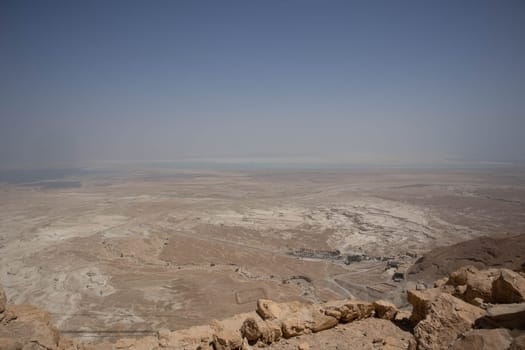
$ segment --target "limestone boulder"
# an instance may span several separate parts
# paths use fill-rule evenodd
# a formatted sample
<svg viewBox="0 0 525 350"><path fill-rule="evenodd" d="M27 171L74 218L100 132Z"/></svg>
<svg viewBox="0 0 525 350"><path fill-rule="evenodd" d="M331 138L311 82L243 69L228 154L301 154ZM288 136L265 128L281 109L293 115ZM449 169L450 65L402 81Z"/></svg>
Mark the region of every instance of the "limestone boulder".
<svg viewBox="0 0 525 350"><path fill-rule="evenodd" d="M211 342L215 350L240 350L246 347L243 337L241 333L242 326L247 318L259 318L258 314L254 312L249 313L238 314L226 319L218 321L213 321L211 325L212 331L212 337Z"/></svg>
<svg viewBox="0 0 525 350"><path fill-rule="evenodd" d="M310 346L309 343L305 342L303 342L299 344L297 348L299 350L310 350Z"/></svg>
<svg viewBox="0 0 525 350"><path fill-rule="evenodd" d="M165 348L168 349L178 348L189 349L197 349L200 345L203 349L207 349L207 345L212 342L214 333L217 330L210 325L203 325L201 326L196 326L185 329L175 331L171 331L167 329L160 329L157 334L158 342L161 349Z"/></svg>
<svg viewBox="0 0 525 350"><path fill-rule="evenodd" d="M257 307L256 311L259 316L264 320L269 319L283 319L287 317L287 315L294 313L304 308L307 304L299 302L295 302L277 303L271 300L265 299L259 299L257 302Z"/></svg>
<svg viewBox="0 0 525 350"><path fill-rule="evenodd" d="M243 323L240 330L242 337L247 339L250 343L254 343L260 341L264 343L269 344L279 340L282 336L281 323L279 320L263 320L258 318L252 317L248 317Z"/></svg>
<svg viewBox="0 0 525 350"><path fill-rule="evenodd" d="M487 312L485 316L477 320L476 325L480 328L501 328L525 330L525 303L518 304L503 304L491 305L487 307Z"/></svg>
<svg viewBox="0 0 525 350"><path fill-rule="evenodd" d="M336 326L340 322L337 318L326 314L324 308L319 305L311 304L305 304L300 308L295 310L295 312L287 314L287 317L282 320L282 330L283 336L287 338L309 333L316 333Z"/></svg>
<svg viewBox="0 0 525 350"><path fill-rule="evenodd" d="M411 304L413 308L411 317L411 321L416 324L425 318L427 314L431 304L438 296L442 294L441 290L438 288L432 288L421 291L413 290L407 291L407 301Z"/></svg>
<svg viewBox="0 0 525 350"><path fill-rule="evenodd" d="M387 301L380 300L374 302L373 305L375 312L375 316L379 318L390 320L394 319L398 311L397 307L392 303Z"/></svg>
<svg viewBox="0 0 525 350"><path fill-rule="evenodd" d="M285 319L282 323L282 332L284 337L287 338L295 337L304 334L309 333L305 323L304 320L301 319L297 317L292 317Z"/></svg>
<svg viewBox="0 0 525 350"><path fill-rule="evenodd" d="M1 325L6 325L17 318L17 316L14 312L12 308L9 308L7 306L4 312L0 314L0 322L3 324Z"/></svg>
<svg viewBox="0 0 525 350"><path fill-rule="evenodd" d="M513 339L510 333L507 329L477 329L468 331L459 337L449 349L452 350L494 350L498 349L503 350L508 349L512 343Z"/></svg>
<svg viewBox="0 0 525 350"><path fill-rule="evenodd" d="M479 270L473 266L465 266L453 272L449 275L448 282L442 287L444 288L448 285L455 286L453 294L457 297L469 303L479 303L479 299L489 303L493 300L492 291L492 287L493 281L500 275L500 269L491 269Z"/></svg>
<svg viewBox="0 0 525 350"><path fill-rule="evenodd" d="M23 344L23 348L30 346L32 347L39 346L45 349L58 349L59 335L58 331L51 323L51 319L48 312L31 305L8 305L3 313L9 316L4 318L0 327L0 338L9 339L13 340L18 343Z"/></svg>
<svg viewBox="0 0 525 350"><path fill-rule="evenodd" d="M492 285L492 289L493 301L496 303L520 303L525 301L525 278L518 273L507 269L501 269L499 277L495 279Z"/></svg>
<svg viewBox="0 0 525 350"><path fill-rule="evenodd" d="M355 300L343 300L341 301L337 301L326 303L323 307L325 315L331 316L344 323L362 319L373 316L375 311L374 305L368 302Z"/></svg>
<svg viewBox="0 0 525 350"><path fill-rule="evenodd" d="M441 287L445 285L449 282L449 277L444 277L440 279L439 279L434 282L434 287L437 288Z"/></svg>
<svg viewBox="0 0 525 350"><path fill-rule="evenodd" d="M281 315L282 311L278 303L275 302L271 300L263 299L259 299L257 302L257 308L256 310L262 319L278 319Z"/></svg>
<svg viewBox="0 0 525 350"><path fill-rule="evenodd" d="M459 335L466 332L471 329L477 319L484 315L485 311L482 309L467 303L449 294L443 293L437 296L434 300L430 301L424 315L424 319L417 324L414 329L414 335L418 344L418 350L431 350L446 349L457 339Z"/></svg>
<svg viewBox="0 0 525 350"><path fill-rule="evenodd" d="M339 322L337 318L330 316L326 315L322 312L315 312L312 316L312 321L307 323L307 327L314 333L326 330L335 327Z"/></svg>
<svg viewBox="0 0 525 350"><path fill-rule="evenodd" d="M242 350L243 344L243 340L239 332L234 331L229 329L223 329L216 332L213 336L213 345L215 350Z"/></svg>
<svg viewBox="0 0 525 350"><path fill-rule="evenodd" d="M90 349L86 349L85 344L82 343L82 341L63 336L61 336L59 340L58 349L61 350L88 350ZM100 350L104 350L109 349L114 350L114 348L113 344L102 344L98 347Z"/></svg>
<svg viewBox="0 0 525 350"><path fill-rule="evenodd" d="M161 347L165 347L169 346L170 341L170 337L171 333L169 329L163 328L162 328L158 330L157 333L158 342Z"/></svg>
<svg viewBox="0 0 525 350"><path fill-rule="evenodd" d="M510 350L525 350L525 334L523 335L521 335L513 339L513 341L509 349Z"/></svg>

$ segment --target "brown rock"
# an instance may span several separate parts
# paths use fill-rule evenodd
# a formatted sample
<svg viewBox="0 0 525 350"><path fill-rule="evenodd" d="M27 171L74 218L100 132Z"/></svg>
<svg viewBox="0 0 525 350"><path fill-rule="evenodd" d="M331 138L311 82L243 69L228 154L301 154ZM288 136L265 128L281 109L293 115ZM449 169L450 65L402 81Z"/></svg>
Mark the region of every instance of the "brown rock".
<svg viewBox="0 0 525 350"><path fill-rule="evenodd" d="M510 350L525 350L525 335L522 335L515 338L514 339L509 349Z"/></svg>
<svg viewBox="0 0 525 350"><path fill-rule="evenodd" d="M441 293L441 290L437 288L431 288L423 291L411 290L407 291L407 300L413 307L411 319L414 324L424 319L428 312L431 302L435 300Z"/></svg>
<svg viewBox="0 0 525 350"><path fill-rule="evenodd" d="M255 342L259 340L262 336L263 329L262 323L262 321L260 325L254 318L247 318L243 323L240 330L241 334L242 337L247 339L251 342Z"/></svg>
<svg viewBox="0 0 525 350"><path fill-rule="evenodd" d="M349 322L366 318L371 317L374 313L374 308L373 304L368 302L355 300L344 300L340 301L330 302L324 305L323 309L325 314L335 318L342 322Z"/></svg>
<svg viewBox="0 0 525 350"><path fill-rule="evenodd" d="M278 304L271 300L263 299L259 299L257 302L257 308L256 310L259 315L264 319L272 319L279 318L281 315L282 310L281 309Z"/></svg>
<svg viewBox="0 0 525 350"><path fill-rule="evenodd" d="M121 350L119 349L140 350L150 350L155 349L158 345L158 341L157 337L149 336L138 338L139 339L133 338L123 338L118 340L115 344L115 348Z"/></svg>
<svg viewBox="0 0 525 350"><path fill-rule="evenodd" d="M437 288L441 287L447 284L449 279L448 277L444 277L440 279L439 279L434 282L434 287Z"/></svg>
<svg viewBox="0 0 525 350"><path fill-rule="evenodd" d="M397 312L394 319L396 321L402 321L409 320L411 316L412 313L409 311L403 310L401 310Z"/></svg>
<svg viewBox="0 0 525 350"><path fill-rule="evenodd" d="M471 275L467 282L467 289L465 292L463 299L468 302L473 302L477 298L490 302L493 300L492 291L492 285L493 281L497 278L500 272L500 269L488 269L486 270L480 270L477 274Z"/></svg>
<svg viewBox="0 0 525 350"><path fill-rule="evenodd" d="M395 318L391 321L400 328L405 330L412 329L413 325L410 318L412 313L409 311L401 310L396 313Z"/></svg>
<svg viewBox="0 0 525 350"><path fill-rule="evenodd" d="M280 321L276 320L266 320L265 323L266 329L262 333L261 341L268 344L274 342L279 341L282 337L283 336L282 331L282 326Z"/></svg>
<svg viewBox="0 0 525 350"><path fill-rule="evenodd" d="M314 333L329 329L335 327L338 323L338 322L337 318L330 316L324 314L320 312L316 312L315 314L314 312L313 322L310 322L312 323L308 325L308 328L312 330Z"/></svg>
<svg viewBox="0 0 525 350"><path fill-rule="evenodd" d="M201 326L196 326L185 329L175 331L171 331L164 329L159 330L157 335L159 344L161 348L173 349L174 348L181 348L196 349L202 344L208 344L212 342L213 336L217 330L210 325L205 325ZM205 347L203 348L207 349L209 348Z"/></svg>
<svg viewBox="0 0 525 350"><path fill-rule="evenodd" d="M5 311L7 300L6 295L4 290L0 287L0 313L3 313Z"/></svg>
<svg viewBox="0 0 525 350"><path fill-rule="evenodd" d="M106 342L101 342L103 343L97 343L91 344L87 343L82 345L78 350L115 350L114 344Z"/></svg>
<svg viewBox="0 0 525 350"><path fill-rule="evenodd" d="M479 308L469 304L449 294L443 293L438 296L435 300L431 301L426 311L425 318L417 324L413 331L418 344L418 349L423 350L446 349L461 334L469 330L477 319L484 315L485 311Z"/></svg>
<svg viewBox="0 0 525 350"><path fill-rule="evenodd" d="M242 342L241 350L251 350L253 349L250 345L247 339L245 337ZM199 350L204 350L201 345L200 349L196 349ZM211 348L210 350L212 350Z"/></svg>
<svg viewBox="0 0 525 350"><path fill-rule="evenodd" d="M342 315L340 308L341 307L331 306L325 306L324 310L325 314L325 315L333 317L337 319L338 320L340 320Z"/></svg>
<svg viewBox="0 0 525 350"><path fill-rule="evenodd" d="M493 301L497 303L520 303L525 301L525 278L518 273L507 269L501 269L500 276L494 281L492 285L492 289Z"/></svg>
<svg viewBox="0 0 525 350"><path fill-rule="evenodd" d="M401 339L397 337L391 336L385 336L382 340L382 345L380 349L383 350L399 350L403 349L403 350L407 349L407 341L405 339ZM409 348L411 344L408 344Z"/></svg>
<svg viewBox="0 0 525 350"><path fill-rule="evenodd" d="M0 320L4 326L5 325L6 325L17 318L17 316L10 308L6 308L6 310L1 314L0 315Z"/></svg>
<svg viewBox="0 0 525 350"><path fill-rule="evenodd" d="M67 337L61 336L59 340L58 350L82 350L84 349L83 345L80 341L72 339Z"/></svg>
<svg viewBox="0 0 525 350"><path fill-rule="evenodd" d="M215 350L238 350L242 349L243 341L242 336L241 338L240 332L236 332L228 329L224 329L219 331L213 335L213 345Z"/></svg>
<svg viewBox="0 0 525 350"><path fill-rule="evenodd" d="M290 315L306 308L310 307L311 304L303 303L295 301L291 302L281 303L277 303L273 301L265 299L259 299L257 303L257 307L256 312L261 318L265 320L270 319L285 319Z"/></svg>
<svg viewBox="0 0 525 350"><path fill-rule="evenodd" d="M242 325L240 331L242 337L247 339L251 343L259 341L259 340L267 344L277 341L282 337L281 325L280 321L276 320L263 320L249 317L245 320Z"/></svg>
<svg viewBox="0 0 525 350"><path fill-rule="evenodd" d="M57 349L59 338L58 330L52 326L49 313L36 307L29 305L8 305L5 312L7 315L2 322L4 324L0 328L0 338L11 338L24 345L33 346L32 344L51 349Z"/></svg>
<svg viewBox="0 0 525 350"><path fill-rule="evenodd" d="M292 317L287 319L282 322L282 331L283 335L285 338L289 338L301 335L306 333L307 329L304 320L300 319L296 317Z"/></svg>
<svg viewBox="0 0 525 350"><path fill-rule="evenodd" d="M170 339L170 333L171 333L168 329L164 328L163 328L159 330L158 330L157 334L158 340L159 345L162 347L167 347L169 343Z"/></svg>
<svg viewBox="0 0 525 350"><path fill-rule="evenodd" d="M265 343L269 344L273 342L279 341L282 337L283 336L282 331L282 325L280 321L274 320L268 320L266 321L265 322L265 328L263 332L262 331L262 336L260 340Z"/></svg>
<svg viewBox="0 0 525 350"><path fill-rule="evenodd" d="M467 285L466 284L464 285L459 285L455 287L454 292L453 294L458 297L462 298L465 293L467 289Z"/></svg>
<svg viewBox="0 0 525 350"><path fill-rule="evenodd" d="M306 333L319 332L336 326L339 322L337 318L326 314L325 312L325 308L314 304L303 304L299 307L295 304L293 308L289 308L294 312L287 312L285 317L282 321L282 332L285 337L291 337Z"/></svg>
<svg viewBox="0 0 525 350"><path fill-rule="evenodd" d="M387 301L380 300L374 302L373 305L375 311L375 315L376 317L389 320L393 320L398 311L397 307L393 304Z"/></svg>
<svg viewBox="0 0 525 350"><path fill-rule="evenodd" d="M473 305L480 307L484 307L485 303L485 302L482 298L476 297L478 298L474 298L470 303Z"/></svg>
<svg viewBox="0 0 525 350"><path fill-rule="evenodd" d="M22 350L48 350L50 349L36 342L27 342L22 348Z"/></svg>
<svg viewBox="0 0 525 350"><path fill-rule="evenodd" d="M525 303L518 304L505 304L491 305L487 307L487 314L476 322L476 325L482 328L497 328L518 329L525 330Z"/></svg>
<svg viewBox="0 0 525 350"><path fill-rule="evenodd" d="M19 340L11 338L12 337L0 337L0 349L5 350L21 350L23 346L23 345Z"/></svg>
<svg viewBox="0 0 525 350"><path fill-rule="evenodd" d="M310 348L310 347L309 343L305 342L302 343L298 345L298 350L309 350Z"/></svg>
<svg viewBox="0 0 525 350"><path fill-rule="evenodd" d="M116 349L134 349L135 339L127 338L121 338L116 341L115 346Z"/></svg>
<svg viewBox="0 0 525 350"><path fill-rule="evenodd" d="M451 273L448 280L447 285L451 285L455 287L454 295L459 298L470 303L474 303L475 299L481 299L485 301L492 301L492 283L500 274L500 269L493 269L479 270L473 266L465 266Z"/></svg>
<svg viewBox="0 0 525 350"><path fill-rule="evenodd" d="M76 349L76 345L75 343L72 339L65 337L60 337L58 347L58 349L63 350Z"/></svg>
<svg viewBox="0 0 525 350"><path fill-rule="evenodd" d="M452 350L491 350L502 349L500 350L508 349L511 344L513 339L509 331L505 329L475 329L467 332L460 336L453 344L450 348Z"/></svg>
<svg viewBox="0 0 525 350"><path fill-rule="evenodd" d="M469 275L471 275L475 274L479 272L479 270L473 266L469 265L461 267L457 270L450 273L449 276L448 281L447 283L455 286L462 285L466 285L469 278Z"/></svg>

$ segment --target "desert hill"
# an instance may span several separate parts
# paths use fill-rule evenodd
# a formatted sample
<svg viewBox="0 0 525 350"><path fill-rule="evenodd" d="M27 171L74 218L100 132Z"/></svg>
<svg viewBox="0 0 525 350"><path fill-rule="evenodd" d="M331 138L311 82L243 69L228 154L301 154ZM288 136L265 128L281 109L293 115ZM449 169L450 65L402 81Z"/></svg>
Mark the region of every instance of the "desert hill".
<svg viewBox="0 0 525 350"><path fill-rule="evenodd" d="M522 268L525 261L525 233L520 235L500 237L482 237L462 242L452 245L434 249L422 256L408 271L408 279L414 281L422 281L429 283L445 276L465 265L471 265L481 269L492 267L503 267L515 270Z"/></svg>

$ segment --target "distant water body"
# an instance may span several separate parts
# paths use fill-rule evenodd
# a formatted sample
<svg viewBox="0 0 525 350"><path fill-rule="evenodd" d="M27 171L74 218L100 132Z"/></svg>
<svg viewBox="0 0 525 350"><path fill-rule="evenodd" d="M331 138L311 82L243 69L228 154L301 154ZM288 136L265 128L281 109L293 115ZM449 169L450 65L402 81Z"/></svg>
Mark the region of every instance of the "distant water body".
<svg viewBox="0 0 525 350"><path fill-rule="evenodd" d="M78 177L92 174L105 173L105 171L80 168L41 168L37 169L22 169L0 170L0 184L4 183L25 186L35 186L48 189L71 188L77 188L82 186L82 182L78 178Z"/></svg>
<svg viewBox="0 0 525 350"><path fill-rule="evenodd" d="M50 168L48 169L27 169L5 170L0 171L0 182L12 184L22 184L38 182L45 181L62 179L69 176L81 175L84 171L82 169L72 168Z"/></svg>
<svg viewBox="0 0 525 350"><path fill-rule="evenodd" d="M81 183L73 178L79 176L103 173L123 173L136 169L148 169L185 170L189 169L202 170L243 170L247 171L254 170L341 170L364 169L460 169L464 168L475 169L508 167L513 164L491 163L461 163L439 164L361 164L355 163L351 164L305 163L261 162L216 162L208 161L204 162L194 161L159 161L157 162L147 162L108 164L101 168L96 169L80 168L51 168L0 170L0 183L23 185L33 185L51 188L80 187Z"/></svg>
<svg viewBox="0 0 525 350"><path fill-rule="evenodd" d="M234 170L308 170L340 170L363 169L460 169L465 168L474 169L493 168L514 166L509 163L453 163L431 164L412 163L394 164L371 164L349 163L302 163L268 162L175 162L156 162L144 163L145 167L172 169L201 169Z"/></svg>

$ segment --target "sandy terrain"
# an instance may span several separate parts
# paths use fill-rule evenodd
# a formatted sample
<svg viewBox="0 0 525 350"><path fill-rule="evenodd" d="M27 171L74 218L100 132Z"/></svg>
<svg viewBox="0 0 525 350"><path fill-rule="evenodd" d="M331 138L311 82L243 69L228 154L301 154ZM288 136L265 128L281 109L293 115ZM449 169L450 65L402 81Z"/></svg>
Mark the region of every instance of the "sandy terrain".
<svg viewBox="0 0 525 350"><path fill-rule="evenodd" d="M162 327L177 329L199 324L253 309L255 301L262 297L278 301L299 300L320 301L351 296L374 299L390 299L400 306L405 305L400 293L407 287L405 281L395 282L392 278L395 272L404 272L417 258L430 249L485 235L524 233L525 229L525 171L518 169L465 170L422 170L270 171L213 170L129 169L125 171L82 172L30 184L0 184L0 283L5 289L11 303L30 303L49 310L63 334L90 340L128 335L144 335Z"/></svg>

